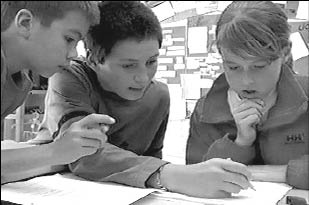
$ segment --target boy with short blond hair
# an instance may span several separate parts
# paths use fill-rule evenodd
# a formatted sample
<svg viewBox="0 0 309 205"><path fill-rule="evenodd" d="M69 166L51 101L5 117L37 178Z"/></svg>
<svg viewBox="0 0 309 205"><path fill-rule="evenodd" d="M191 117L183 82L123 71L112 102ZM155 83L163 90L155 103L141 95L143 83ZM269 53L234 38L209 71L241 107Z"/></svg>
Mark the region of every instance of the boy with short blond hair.
<svg viewBox="0 0 309 205"><path fill-rule="evenodd" d="M77 56L76 46L78 41L82 39L88 31L90 25L98 23L99 19L99 13L96 2L83 1L1 1L1 128L6 116L11 113L24 102L33 85L32 78L33 75L41 75L48 78L68 65L71 59ZM48 166L67 164L76 160L83 156L94 153L100 147L104 145L106 138L105 134L97 129L88 129L90 124L93 128L99 123L104 123L108 124L113 122L108 116L96 115L90 115L84 119L73 124L66 132L58 134L56 140L52 143L40 146L29 147L20 149L1 150L1 184L7 182L26 178L20 172Z"/></svg>

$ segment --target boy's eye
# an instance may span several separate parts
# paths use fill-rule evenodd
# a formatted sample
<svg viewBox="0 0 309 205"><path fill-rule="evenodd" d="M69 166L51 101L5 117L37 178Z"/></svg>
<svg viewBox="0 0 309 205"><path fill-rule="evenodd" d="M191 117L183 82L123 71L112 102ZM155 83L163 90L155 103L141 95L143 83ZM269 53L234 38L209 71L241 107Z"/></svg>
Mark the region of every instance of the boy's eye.
<svg viewBox="0 0 309 205"><path fill-rule="evenodd" d="M157 59L153 60L151 60L146 63L147 67L148 66L150 65L150 66L157 63Z"/></svg>
<svg viewBox="0 0 309 205"><path fill-rule="evenodd" d="M75 39L67 36L65 36L65 40L69 43L71 43L75 41Z"/></svg>
<svg viewBox="0 0 309 205"><path fill-rule="evenodd" d="M254 65L254 68L258 69L262 69L266 67L266 65Z"/></svg>
<svg viewBox="0 0 309 205"><path fill-rule="evenodd" d="M235 70L239 69L239 66L229 66L227 67L231 70Z"/></svg>
<svg viewBox="0 0 309 205"><path fill-rule="evenodd" d="M130 69L135 67L137 65L135 64L123 64L122 67L126 69Z"/></svg>

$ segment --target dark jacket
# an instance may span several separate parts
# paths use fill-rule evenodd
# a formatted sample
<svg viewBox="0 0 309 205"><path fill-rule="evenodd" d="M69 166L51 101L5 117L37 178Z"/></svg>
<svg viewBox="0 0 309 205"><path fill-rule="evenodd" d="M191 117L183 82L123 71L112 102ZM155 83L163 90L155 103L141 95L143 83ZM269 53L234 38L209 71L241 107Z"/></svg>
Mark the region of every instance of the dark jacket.
<svg viewBox="0 0 309 205"><path fill-rule="evenodd" d="M234 141L237 133L237 129L227 101L227 91L229 87L224 74L220 75L215 81L207 96L201 98L197 103L190 121L190 134L187 142L186 157L187 164L197 163L208 159L217 157L222 158L231 158L236 161L246 164L288 165L287 176L287 182L291 185L305 189L309 189L308 174L308 153L309 148L308 125L308 76L295 76L289 69L283 69L277 87L278 96L276 104L269 110L268 118L257 130L257 139L253 145L244 147L237 145Z"/></svg>

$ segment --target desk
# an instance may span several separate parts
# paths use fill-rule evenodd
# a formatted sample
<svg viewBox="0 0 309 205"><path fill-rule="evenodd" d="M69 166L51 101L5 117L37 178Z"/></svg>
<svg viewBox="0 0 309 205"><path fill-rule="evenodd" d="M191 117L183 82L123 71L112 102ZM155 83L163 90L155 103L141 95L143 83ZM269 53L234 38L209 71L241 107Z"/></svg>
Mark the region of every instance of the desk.
<svg viewBox="0 0 309 205"><path fill-rule="evenodd" d="M108 204L120 204L124 205L128 204L137 205L153 205L157 204L164 205L176 205L224 204L246 204L254 205L252 204L275 205L273 204L281 205L285 204L283 199L277 203L283 195L289 190L288 194L283 197L284 198L288 195L292 196L296 196L309 194L309 190L290 190L290 187L283 184L264 182L253 182L258 192L257 193L251 190L246 190L228 199L202 199L190 197L186 197L183 195L167 192L157 192L160 190L150 189L142 189L115 184L88 181L82 178L77 177L71 173L65 173L33 178L28 181L8 184L1 187L2 199L8 201L13 201L17 203L23 203L44 204L70 204L69 201L73 204L87 204L87 202L92 205L105 203ZM2 204L9 204L3 201ZM267 194L266 198L260 196L264 196Z"/></svg>
<svg viewBox="0 0 309 205"><path fill-rule="evenodd" d="M159 205L157 204L164 205L201 205L204 203L191 202L187 201L175 200L173 198L173 200L161 197L159 195L152 193L151 194L133 203L132 205ZM275 205L286 205L286 197L289 196L299 196L307 199L307 203L309 203L309 191L307 190L291 189L293 190L288 191L287 194Z"/></svg>

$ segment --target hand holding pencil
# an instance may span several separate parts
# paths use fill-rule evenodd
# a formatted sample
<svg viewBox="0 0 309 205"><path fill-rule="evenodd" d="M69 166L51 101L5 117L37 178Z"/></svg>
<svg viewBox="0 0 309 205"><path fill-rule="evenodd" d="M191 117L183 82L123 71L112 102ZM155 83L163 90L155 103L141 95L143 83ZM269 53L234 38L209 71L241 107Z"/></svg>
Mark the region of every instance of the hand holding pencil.
<svg viewBox="0 0 309 205"><path fill-rule="evenodd" d="M255 191L256 191L256 190L250 181L250 179L245 176L248 181L249 187L250 188ZM232 161L232 159L230 158L228 158L226 159Z"/></svg>

